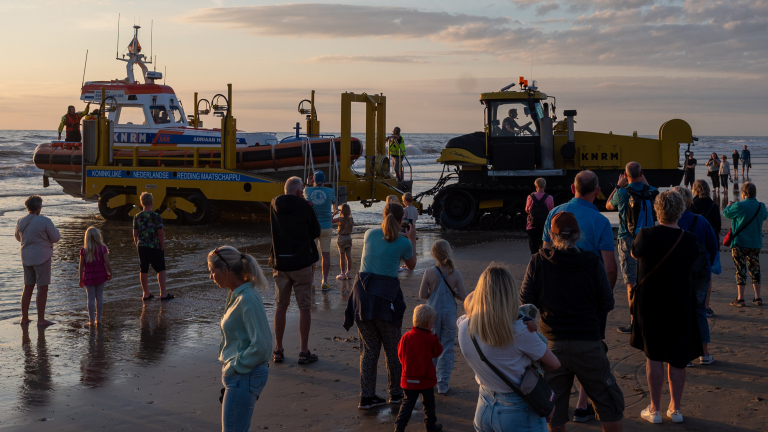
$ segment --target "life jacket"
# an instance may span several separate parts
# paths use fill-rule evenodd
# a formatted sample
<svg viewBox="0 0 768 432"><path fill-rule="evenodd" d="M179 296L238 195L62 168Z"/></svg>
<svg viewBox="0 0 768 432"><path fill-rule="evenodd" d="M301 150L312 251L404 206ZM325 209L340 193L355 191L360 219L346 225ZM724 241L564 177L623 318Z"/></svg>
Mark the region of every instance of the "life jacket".
<svg viewBox="0 0 768 432"><path fill-rule="evenodd" d="M404 156L406 152L403 137L399 136L397 140L391 140L390 142L389 149L390 155L395 156Z"/></svg>
<svg viewBox="0 0 768 432"><path fill-rule="evenodd" d="M66 120L65 126L66 128L66 132L71 132L79 130L80 122L80 117L77 113L71 116L68 112L65 116Z"/></svg>

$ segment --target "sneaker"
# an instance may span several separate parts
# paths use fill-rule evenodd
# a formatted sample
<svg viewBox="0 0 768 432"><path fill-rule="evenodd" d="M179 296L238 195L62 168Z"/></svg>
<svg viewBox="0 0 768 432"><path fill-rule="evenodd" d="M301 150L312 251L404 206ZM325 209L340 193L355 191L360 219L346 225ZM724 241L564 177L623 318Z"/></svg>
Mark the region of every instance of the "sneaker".
<svg viewBox="0 0 768 432"><path fill-rule="evenodd" d="M403 395L399 395L395 396L396 395L391 395L388 401L386 401L390 404L401 404L404 396Z"/></svg>
<svg viewBox="0 0 768 432"><path fill-rule="evenodd" d="M708 365L714 363L714 357L710 354L706 354L704 355L699 357L700 363L700 365Z"/></svg>
<svg viewBox="0 0 768 432"><path fill-rule="evenodd" d="M437 432L442 431L443 427L444 426L440 423L436 423L432 425L429 425L425 424L425 428L426 432Z"/></svg>
<svg viewBox="0 0 768 432"><path fill-rule="evenodd" d="M447 394L449 390L449 387L447 386L442 388L438 386L438 394Z"/></svg>
<svg viewBox="0 0 768 432"><path fill-rule="evenodd" d="M739 307L744 307L745 305L745 300L743 299L735 299L730 302L731 307L732 306Z"/></svg>
<svg viewBox="0 0 768 432"><path fill-rule="evenodd" d="M641 411L641 418L642 418L654 424L662 424L662 416L658 411L654 412L650 412L650 405Z"/></svg>
<svg viewBox="0 0 768 432"><path fill-rule="evenodd" d="M402 267L398 268L398 272L402 272L408 267L404 266L400 266Z"/></svg>
<svg viewBox="0 0 768 432"><path fill-rule="evenodd" d="M715 316L715 315L714 311L710 308L707 308L706 311L706 315L707 317L711 317Z"/></svg>
<svg viewBox="0 0 768 432"><path fill-rule="evenodd" d="M692 361L688 362L688 363L686 367L693 367L695 366L693 362Z"/></svg>
<svg viewBox="0 0 768 432"><path fill-rule="evenodd" d="M373 396L371 397L361 397L360 402L358 408L366 410L372 408L376 406L384 405L387 401L377 396Z"/></svg>
<svg viewBox="0 0 768 432"><path fill-rule="evenodd" d="M625 334L631 334L632 326L631 324L626 326L621 326L617 327L617 331L620 333Z"/></svg>
<svg viewBox="0 0 768 432"><path fill-rule="evenodd" d="M586 422L590 420L595 418L595 412L593 407L591 403L588 403L586 409L575 409L574 412L573 422Z"/></svg>
<svg viewBox="0 0 768 432"><path fill-rule="evenodd" d="M681 412L681 410L677 410L673 411L669 409L668 409L667 413L666 413L669 418L673 420L674 423L681 423L684 421L683 416Z"/></svg>
<svg viewBox="0 0 768 432"><path fill-rule="evenodd" d="M323 291L327 291L331 288L330 287L328 283L323 283L321 286L321 290Z"/></svg>

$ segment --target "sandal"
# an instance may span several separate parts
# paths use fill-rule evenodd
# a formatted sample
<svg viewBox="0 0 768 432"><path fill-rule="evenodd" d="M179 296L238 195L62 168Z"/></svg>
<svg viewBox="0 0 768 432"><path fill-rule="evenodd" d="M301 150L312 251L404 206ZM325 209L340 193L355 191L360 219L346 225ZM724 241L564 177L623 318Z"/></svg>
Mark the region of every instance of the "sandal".
<svg viewBox="0 0 768 432"><path fill-rule="evenodd" d="M147 297L143 297L142 299L143 301L147 301L153 299L155 296L151 294Z"/></svg>
<svg viewBox="0 0 768 432"><path fill-rule="evenodd" d="M299 353L299 358L298 362L299 364L303 364L312 363L318 361L318 357L316 354L312 354L308 349L307 353Z"/></svg>
<svg viewBox="0 0 768 432"><path fill-rule="evenodd" d="M757 306L762 306L762 299L760 298L756 298L752 300L752 303L756 305Z"/></svg>
<svg viewBox="0 0 768 432"><path fill-rule="evenodd" d="M730 305L738 307L744 307L745 305L745 300L743 299L735 299L730 302Z"/></svg>
<svg viewBox="0 0 768 432"><path fill-rule="evenodd" d="M277 350L273 351L272 355L272 359L274 363L281 363L283 362L285 358L284 353L284 349L282 350Z"/></svg>
<svg viewBox="0 0 768 432"><path fill-rule="evenodd" d="M167 294L165 297L160 297L160 300L164 301L167 300L171 300L175 298L175 296L171 294Z"/></svg>

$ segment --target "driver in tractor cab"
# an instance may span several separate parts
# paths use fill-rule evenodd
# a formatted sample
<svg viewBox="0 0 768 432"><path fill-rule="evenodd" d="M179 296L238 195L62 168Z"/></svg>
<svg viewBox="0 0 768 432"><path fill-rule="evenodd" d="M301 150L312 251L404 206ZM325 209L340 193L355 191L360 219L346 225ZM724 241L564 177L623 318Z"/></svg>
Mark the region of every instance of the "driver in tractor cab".
<svg viewBox="0 0 768 432"><path fill-rule="evenodd" d="M66 132L65 141L70 142L81 142L82 138L80 130L80 120L89 113L90 102L88 103L84 111L76 112L74 106L69 105L67 114L62 116L60 125L58 129L58 139L60 142L62 130L66 127Z"/></svg>
<svg viewBox="0 0 768 432"><path fill-rule="evenodd" d="M395 127L389 141L389 150L390 156L394 164L395 173L398 181L403 181L404 177L402 161L406 154L406 150L403 138L400 133L401 131L399 127Z"/></svg>
<svg viewBox="0 0 768 432"><path fill-rule="evenodd" d="M533 130L530 127L531 122L530 121L522 126L518 125L515 119L517 119L518 115L517 109L513 108L508 111L509 116L503 120L502 129L505 134L512 135L517 135L524 131L528 132L531 136L535 134Z"/></svg>

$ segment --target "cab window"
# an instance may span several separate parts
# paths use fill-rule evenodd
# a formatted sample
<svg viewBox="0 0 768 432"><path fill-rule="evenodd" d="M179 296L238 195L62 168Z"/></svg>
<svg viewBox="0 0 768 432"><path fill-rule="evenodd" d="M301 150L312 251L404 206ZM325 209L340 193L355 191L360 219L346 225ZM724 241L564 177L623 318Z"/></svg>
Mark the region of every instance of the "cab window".
<svg viewBox="0 0 768 432"><path fill-rule="evenodd" d="M150 112L152 117L155 124L166 124L171 123L170 117L165 107L166 106L150 106Z"/></svg>
<svg viewBox="0 0 768 432"><path fill-rule="evenodd" d="M144 110L142 106L123 106L119 108L118 121L118 125L131 126L138 126L147 125L146 117Z"/></svg>
<svg viewBox="0 0 768 432"><path fill-rule="evenodd" d="M542 115L539 104L532 110L529 108L527 100L510 102L491 102L489 108L489 121L491 129L491 135L495 137L514 136L531 136L538 135L538 130L539 120Z"/></svg>
<svg viewBox="0 0 768 432"><path fill-rule="evenodd" d="M185 124L186 122L184 113L180 106L170 106L170 109L172 116L176 123L181 124Z"/></svg>

